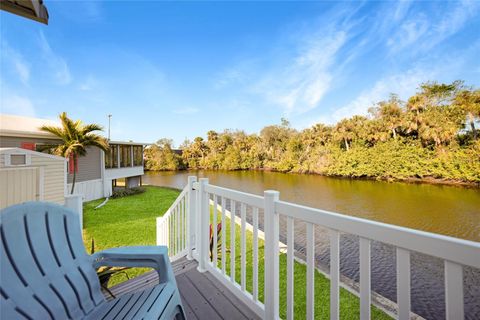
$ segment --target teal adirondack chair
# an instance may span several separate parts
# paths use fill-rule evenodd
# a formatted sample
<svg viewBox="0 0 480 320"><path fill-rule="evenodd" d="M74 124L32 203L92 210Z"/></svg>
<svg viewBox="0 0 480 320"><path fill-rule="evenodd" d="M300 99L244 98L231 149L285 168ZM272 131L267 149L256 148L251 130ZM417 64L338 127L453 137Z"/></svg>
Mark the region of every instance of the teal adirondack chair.
<svg viewBox="0 0 480 320"><path fill-rule="evenodd" d="M81 236L78 216L72 211L55 204L40 202L31 202L13 206L0 211L0 233L1 237L0 276L0 319L175 319L185 319L183 308L173 272L169 260L166 247L158 246L129 247L113 248L90 255L86 253ZM159 276L159 284L143 291L125 295L107 302L101 291L99 282L95 269L100 266L150 267L156 269Z"/></svg>

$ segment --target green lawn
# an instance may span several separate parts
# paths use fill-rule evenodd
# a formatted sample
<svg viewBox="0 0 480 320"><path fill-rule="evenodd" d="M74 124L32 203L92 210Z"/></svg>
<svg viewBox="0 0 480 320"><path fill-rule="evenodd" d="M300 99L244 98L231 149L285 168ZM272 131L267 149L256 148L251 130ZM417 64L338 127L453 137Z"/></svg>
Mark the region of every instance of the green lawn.
<svg viewBox="0 0 480 320"><path fill-rule="evenodd" d="M144 193L116 199L111 199L101 208L94 210L96 206L103 202L103 199L84 203L84 226L83 235L85 246L90 252L91 244L92 237L95 243L95 251L99 251L107 248L131 245L156 245L156 217L162 216L178 196L180 191L173 189L150 186L146 186L146 192ZM110 280L110 285L116 284L125 280L124 275L120 274ZM135 276L146 271L143 269L132 269L128 271L129 276Z"/></svg>
<svg viewBox="0 0 480 320"><path fill-rule="evenodd" d="M102 208L95 210L92 209L103 201L101 200L89 202L84 205L84 238L86 246L89 249L92 236L95 240L95 247L96 251L111 247L130 245L150 245L155 244L155 218L162 215L178 196L179 191L167 188L147 187L145 193L118 199L112 199ZM315 277L315 319L329 319L329 280L317 271ZM295 317L303 320L306 316L306 266L295 262ZM341 319L359 319L359 299L348 291L340 289ZM252 232L247 232L247 259L246 285L248 291L252 291L253 274L252 265ZM263 302L264 246L263 241L259 239L259 299ZM240 253L240 226L237 225L235 239L236 279L240 284ZM286 318L286 281L280 281L280 314L282 318ZM280 279L286 279L286 254L280 254ZM388 315L372 306L372 319L391 319ZM227 217L225 245L230 248L230 221ZM230 254L227 250L226 259L226 272L230 275ZM129 275L133 276L143 273L146 269L134 269L129 271ZM126 279L121 274L111 280L113 285ZM221 252L219 252L219 267L221 267ZM217 220L220 222L220 213Z"/></svg>

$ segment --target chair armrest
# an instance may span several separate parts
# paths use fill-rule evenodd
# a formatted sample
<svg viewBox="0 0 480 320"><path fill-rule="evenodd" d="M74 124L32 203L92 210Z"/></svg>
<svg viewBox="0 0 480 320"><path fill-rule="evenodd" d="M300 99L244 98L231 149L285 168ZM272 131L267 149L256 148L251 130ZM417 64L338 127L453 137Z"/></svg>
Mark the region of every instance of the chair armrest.
<svg viewBox="0 0 480 320"><path fill-rule="evenodd" d="M173 282L175 285L176 283L175 279L168 255L168 248L165 246L129 246L127 247L110 248L96 253L90 256L93 260L93 267L98 268L102 266L119 267L143 267L152 268L156 270L159 276L159 283Z"/></svg>

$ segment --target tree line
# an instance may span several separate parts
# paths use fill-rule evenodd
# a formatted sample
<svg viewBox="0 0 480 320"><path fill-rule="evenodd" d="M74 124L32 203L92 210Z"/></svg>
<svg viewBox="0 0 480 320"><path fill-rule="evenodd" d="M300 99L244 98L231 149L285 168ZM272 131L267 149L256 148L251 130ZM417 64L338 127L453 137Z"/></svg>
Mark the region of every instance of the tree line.
<svg viewBox="0 0 480 320"><path fill-rule="evenodd" d="M377 103L370 108L367 116L356 115L350 118L343 119L334 125L318 124L303 130L295 130L286 119L282 119L280 124L263 127L259 134L248 134L241 130L208 131L206 138L196 137L193 141L187 140L180 146L181 154L172 150L172 140L162 139L147 149L145 166L147 170L211 169L232 170L262 169L286 172L313 173L336 176L359 177L400 180L412 178L433 178L480 183L480 142L478 128L480 117L480 89L466 86L461 80L446 84L431 82L421 84L416 93L404 102L394 93L386 100Z"/></svg>

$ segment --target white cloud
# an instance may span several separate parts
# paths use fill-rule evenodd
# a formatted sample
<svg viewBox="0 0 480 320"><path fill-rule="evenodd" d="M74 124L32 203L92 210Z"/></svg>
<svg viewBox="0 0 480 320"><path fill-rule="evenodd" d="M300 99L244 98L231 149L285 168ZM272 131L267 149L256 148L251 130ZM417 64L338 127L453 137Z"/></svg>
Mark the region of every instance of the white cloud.
<svg viewBox="0 0 480 320"><path fill-rule="evenodd" d="M9 46L6 41L2 41L1 46L2 51L1 58L6 62L10 64L14 71L16 75L23 84L28 84L30 77L30 69L29 65L25 60L23 56L17 51Z"/></svg>
<svg viewBox="0 0 480 320"><path fill-rule="evenodd" d="M81 91L90 91L96 88L98 84L98 82L95 77L94 77L90 75L79 85L78 89Z"/></svg>
<svg viewBox="0 0 480 320"><path fill-rule="evenodd" d="M447 12L438 23L433 26L431 36L431 41L427 42L425 45L428 49L456 33L465 26L469 19L476 17L479 11L480 7L480 3L477 1L470 1L460 1L459 4L455 3L455 7Z"/></svg>
<svg viewBox="0 0 480 320"><path fill-rule="evenodd" d="M353 38L361 37L365 28L361 19L356 19L355 14L364 4L351 4L346 6L336 6L313 20L295 21L288 25L277 37L272 39L269 51L248 56L232 67L221 73L214 85L215 89L222 89L228 86L237 96L239 92L244 95L263 100L256 103L269 107L276 107L281 109L284 116L293 117L301 115L318 107L326 96L341 79L341 75L351 63L368 49L367 41L348 42Z"/></svg>
<svg viewBox="0 0 480 320"><path fill-rule="evenodd" d="M419 39L429 30L430 24L425 17L422 15L415 19L408 20L401 24L398 32L394 34L391 38L387 40L387 44L391 51L395 53L411 45L416 44Z"/></svg>
<svg viewBox="0 0 480 320"><path fill-rule="evenodd" d="M199 109L194 107L187 107L185 108L181 108L172 110L172 111L174 114L185 115L190 115L195 114L199 112Z"/></svg>
<svg viewBox="0 0 480 320"><path fill-rule="evenodd" d="M295 55L288 60L281 66L268 71L264 75L253 87L255 92L259 93L265 96L268 101L281 107L286 115L299 114L304 113L316 107L330 88L333 76L331 68L336 60L336 56L338 52L346 42L347 36L346 32L342 31L333 31L330 33L319 32L310 35L301 43Z"/></svg>
<svg viewBox="0 0 480 320"><path fill-rule="evenodd" d="M429 12L419 12L412 16L406 15L403 21L400 25L393 24L394 29L393 34L387 39L387 45L390 49L392 53L396 53L407 48L414 53L418 53L427 52L464 28L470 19L477 16L480 8L480 2L476 1L458 1L460 2L446 3L439 4L443 7L440 14L436 14L430 10Z"/></svg>
<svg viewBox="0 0 480 320"><path fill-rule="evenodd" d="M12 114L17 115L28 116L35 117L35 110L33 104L29 98L15 94L5 93L2 88L2 93L0 103L0 107L1 113Z"/></svg>
<svg viewBox="0 0 480 320"><path fill-rule="evenodd" d="M455 81L455 76L458 71L460 66L465 62L464 59L457 58L456 61L448 60L444 60L442 64L438 63L434 66L419 68L413 68L405 72L384 77L371 86L370 88L363 91L354 99L345 106L339 108L330 115L322 118L325 123L333 124L344 118L350 117L354 115L366 115L370 107L379 102L387 99L391 93L397 94L401 99L405 99L414 94L421 83L440 78L444 75L449 75L453 77L447 81Z"/></svg>
<svg viewBox="0 0 480 320"><path fill-rule="evenodd" d="M354 115L366 115L369 108L378 102L387 99L390 93L395 93L402 97L407 97L414 93L419 83L426 81L434 77L434 72L425 72L422 70L410 70L408 72L387 77L378 81L369 89L364 91L356 98L345 106L338 109L332 114L330 123L334 123L344 118L353 116Z"/></svg>
<svg viewBox="0 0 480 320"><path fill-rule="evenodd" d="M49 68L51 73L58 84L62 85L66 85L72 82L72 78L69 67L65 59L53 51L43 32L40 30L39 37L39 43L43 56L43 58L46 62L46 64Z"/></svg>
<svg viewBox="0 0 480 320"><path fill-rule="evenodd" d="M231 84L239 82L245 80L245 70L243 70L240 66L237 66L230 68L220 73L214 81L213 85L215 89L220 89L225 87Z"/></svg>
<svg viewBox="0 0 480 320"><path fill-rule="evenodd" d="M392 17L394 21L400 21L404 19L404 18L408 13L412 3L412 1L408 1L400 0L402 1L398 1L394 12L393 13L393 17Z"/></svg>

